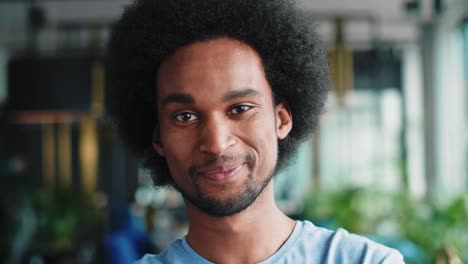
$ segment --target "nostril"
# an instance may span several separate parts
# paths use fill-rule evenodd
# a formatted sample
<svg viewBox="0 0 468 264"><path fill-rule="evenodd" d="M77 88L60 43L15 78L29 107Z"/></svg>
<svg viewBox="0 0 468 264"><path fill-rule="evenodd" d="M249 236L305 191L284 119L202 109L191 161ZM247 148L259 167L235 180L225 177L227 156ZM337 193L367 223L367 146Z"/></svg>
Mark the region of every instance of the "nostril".
<svg viewBox="0 0 468 264"><path fill-rule="evenodd" d="M236 140L233 136L222 136L224 137L216 136L218 137L213 137L203 140L200 145L200 151L203 152L215 155L218 155L223 153L228 149L235 144Z"/></svg>

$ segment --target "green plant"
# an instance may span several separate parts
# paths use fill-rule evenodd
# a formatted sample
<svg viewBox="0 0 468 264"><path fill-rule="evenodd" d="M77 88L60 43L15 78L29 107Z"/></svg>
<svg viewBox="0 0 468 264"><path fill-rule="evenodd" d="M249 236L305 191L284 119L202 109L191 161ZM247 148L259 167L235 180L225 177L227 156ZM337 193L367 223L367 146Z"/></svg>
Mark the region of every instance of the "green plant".
<svg viewBox="0 0 468 264"><path fill-rule="evenodd" d="M97 217L97 210L90 195L73 191L68 189L58 188L53 189L38 191L30 198L38 219L37 231L34 239L41 242L33 244L33 251L50 254L49 253L71 250L75 246L83 231L89 229Z"/></svg>
<svg viewBox="0 0 468 264"><path fill-rule="evenodd" d="M100 211L96 206L93 195L58 186L53 188L43 188L28 182L23 182L19 179L4 177L0 185L0 192L2 219L0 223L0 231L2 231L1 244L1 252L18 256L26 254L51 255L60 254L74 250L79 242L87 236L95 229L100 217Z"/></svg>
<svg viewBox="0 0 468 264"><path fill-rule="evenodd" d="M418 202L404 193L387 193L361 188L352 188L334 192L321 191L311 194L306 200L303 213L303 217L332 229L342 227L351 232L363 234L396 237L402 241L409 240L423 250L425 254L431 258L433 263L446 263L440 259L457 258L468 263L468 253L464 250L468 248L468 205L466 197L460 197L445 207L437 206L431 203Z"/></svg>

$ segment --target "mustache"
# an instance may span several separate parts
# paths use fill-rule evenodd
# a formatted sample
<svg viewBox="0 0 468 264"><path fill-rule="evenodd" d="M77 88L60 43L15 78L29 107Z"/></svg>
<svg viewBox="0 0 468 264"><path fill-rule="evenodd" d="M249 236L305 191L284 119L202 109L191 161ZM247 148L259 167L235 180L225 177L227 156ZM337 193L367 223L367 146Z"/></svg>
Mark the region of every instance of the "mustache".
<svg viewBox="0 0 468 264"><path fill-rule="evenodd" d="M231 154L219 155L208 159L199 165L193 165L189 167L189 174L191 178L196 180L200 174L200 170L206 167L213 166L222 166L222 164L230 162L239 162L246 163L249 170L252 171L255 164L255 160L252 154L246 153L248 154L236 154L238 155Z"/></svg>

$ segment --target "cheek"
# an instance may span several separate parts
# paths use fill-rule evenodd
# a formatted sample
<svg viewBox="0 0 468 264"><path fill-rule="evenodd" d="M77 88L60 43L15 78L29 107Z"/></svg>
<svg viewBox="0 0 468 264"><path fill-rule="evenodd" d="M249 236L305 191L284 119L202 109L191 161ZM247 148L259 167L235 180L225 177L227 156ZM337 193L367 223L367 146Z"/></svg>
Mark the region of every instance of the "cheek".
<svg viewBox="0 0 468 264"><path fill-rule="evenodd" d="M174 137L170 138L167 138L165 145L164 142L162 142L165 153L166 158L168 162L177 164L178 163L185 163L190 162L190 158L193 156L192 149L192 143L187 140L180 140L180 138ZM169 141L173 142L171 143L166 143Z"/></svg>
<svg viewBox="0 0 468 264"><path fill-rule="evenodd" d="M258 164L262 170L266 167L270 167L272 162L274 163L276 161L277 151L277 141L275 125L275 121L271 115L257 118L247 125L241 128L242 133L242 137L245 143L254 149L257 154Z"/></svg>
<svg viewBox="0 0 468 264"><path fill-rule="evenodd" d="M191 162L193 155L192 151L194 142L190 141L194 138L193 136L185 135L182 133L166 129L165 132L161 134L161 142L165 155L166 160L170 171L173 176L176 177L181 174L186 173L187 167Z"/></svg>
<svg viewBox="0 0 468 264"><path fill-rule="evenodd" d="M181 147L177 148L173 148L166 152L166 161L172 178L177 185L183 189L188 190L186 189L191 187L187 180L189 175L188 176L189 167L191 163L191 156L188 151L185 150Z"/></svg>
<svg viewBox="0 0 468 264"><path fill-rule="evenodd" d="M270 147L273 142L276 142L276 129L275 120L273 115L263 115L263 117L260 117L254 120L255 124L251 126L250 131L250 132L256 140L256 141L266 143L268 148L269 145Z"/></svg>

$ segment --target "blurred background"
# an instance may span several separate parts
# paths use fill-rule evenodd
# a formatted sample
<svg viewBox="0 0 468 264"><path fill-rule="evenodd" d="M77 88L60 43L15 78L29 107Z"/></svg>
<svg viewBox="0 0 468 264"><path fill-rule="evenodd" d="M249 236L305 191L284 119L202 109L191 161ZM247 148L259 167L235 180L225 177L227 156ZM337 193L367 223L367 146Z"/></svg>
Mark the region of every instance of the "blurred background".
<svg viewBox="0 0 468 264"><path fill-rule="evenodd" d="M343 227L400 250L408 263L468 263L468 140L468 0L301 0L299 5L305 9L329 48L329 59L333 74L330 95L319 129L300 149L295 163L276 177L276 194L279 205L287 214L298 219L309 219L318 225L333 229ZM135 158L124 147L106 113L105 73L104 65L105 45L111 27L130 0L2 0L0 4L0 263L130 263L146 252L158 252L175 238L183 236L188 228L181 197L173 190L153 188L151 179Z"/></svg>

